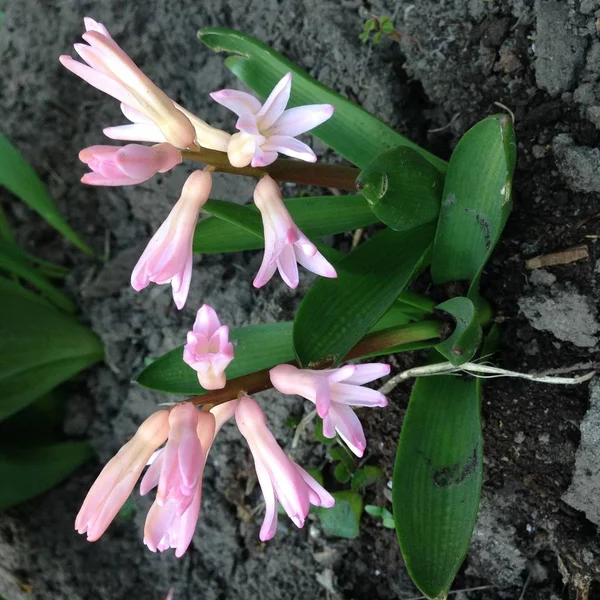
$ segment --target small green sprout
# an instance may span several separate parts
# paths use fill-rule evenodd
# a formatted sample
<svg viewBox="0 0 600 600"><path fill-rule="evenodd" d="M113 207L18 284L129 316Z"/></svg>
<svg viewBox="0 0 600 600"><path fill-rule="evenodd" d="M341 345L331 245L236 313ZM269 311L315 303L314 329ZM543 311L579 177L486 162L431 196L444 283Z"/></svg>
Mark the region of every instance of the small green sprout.
<svg viewBox="0 0 600 600"><path fill-rule="evenodd" d="M366 505L364 508L365 512L371 516L381 518L383 527L391 529L395 529L395 525L392 513L388 510L382 507L375 505Z"/></svg>

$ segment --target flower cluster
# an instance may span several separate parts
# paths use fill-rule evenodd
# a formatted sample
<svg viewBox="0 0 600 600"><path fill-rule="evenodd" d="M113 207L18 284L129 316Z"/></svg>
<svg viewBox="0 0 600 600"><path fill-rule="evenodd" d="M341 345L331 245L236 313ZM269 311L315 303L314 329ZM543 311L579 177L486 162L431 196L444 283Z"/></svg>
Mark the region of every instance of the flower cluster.
<svg viewBox="0 0 600 600"><path fill-rule="evenodd" d="M182 162L182 151L198 147L225 152L232 167L268 167L282 154L308 162L317 161L314 151L295 137L323 123L333 115L333 107L329 105L309 105L286 109L292 89L292 74L288 73L281 79L263 104L248 93L226 89L211 93L212 98L238 115L236 126L238 132L233 135L211 126L171 99L142 72L111 36L105 26L86 16L83 38L87 44L74 43L74 49L84 62L79 62L67 54L60 57L62 65L91 85L120 101L122 113L131 123L105 128L103 133L111 139L138 142L154 142L158 145L94 146L81 150L79 158L92 170L81 178L84 184L108 186L133 185L170 170ZM131 282L137 292L152 282L158 284L172 283L174 302L179 310L186 304L192 273L192 239L199 214L211 191L210 165L202 176L197 172L192 173L185 185L179 200L149 243L133 272ZM258 288L266 284L277 270L292 289L298 285L298 264L323 277L336 277L336 270L296 226L286 208L277 184L267 174L257 185L254 198L263 218L265 238L265 256L253 284Z"/></svg>
<svg viewBox="0 0 600 600"><path fill-rule="evenodd" d="M331 105L311 105L286 109L292 90L292 73L285 74L263 104L249 94L233 90L215 91L210 97L239 116L233 136L209 125L172 100L142 72L98 22L86 17L84 43L73 46L85 63L61 55L61 64L87 82L118 100L129 124L103 129L110 139L149 143L156 145L94 146L82 150L79 157L91 170L82 177L84 183L103 186L134 185L177 167L184 155L202 148L223 153L233 169L266 168L254 191L254 202L263 219L265 252L262 263L253 283L256 288L264 286L278 270L285 283L293 289L299 284L298 264L323 277L335 278L337 272L292 220L276 181L268 175L268 168L281 154L309 162L317 160L314 152L295 137L325 122L334 113ZM336 500L309 473L287 456L268 427L266 417L258 404L244 392L227 394L227 369L235 357L228 325L224 326L213 308L205 304L198 311L181 359L195 371L204 390L222 390L220 403L199 411L190 400L153 413L103 469L87 495L75 522L75 528L93 542L102 536L141 477L140 494L157 491L144 526L144 544L154 552L173 548L177 557L183 556L191 542L200 513L203 474L208 454L221 427L233 417L250 450L265 504L265 516L259 535L264 542L276 535L279 503L297 528L304 525L311 505L330 508ZM366 446L365 434L353 407L382 407L388 402L383 395L362 385L389 374L388 364L351 365L321 371L300 369L287 363L269 370L270 383L282 394L298 394L315 404L326 437L339 436L357 456L362 456ZM175 305L182 310L188 297L193 268L192 245L197 219L211 192L213 164L193 172L188 178L177 201L144 250L131 275L131 286L138 292L152 283L171 284Z"/></svg>

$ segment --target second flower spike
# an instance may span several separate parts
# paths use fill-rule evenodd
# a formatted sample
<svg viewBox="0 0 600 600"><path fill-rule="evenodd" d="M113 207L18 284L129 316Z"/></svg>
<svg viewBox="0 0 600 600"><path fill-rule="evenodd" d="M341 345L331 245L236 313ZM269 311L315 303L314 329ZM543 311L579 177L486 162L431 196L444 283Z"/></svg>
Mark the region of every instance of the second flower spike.
<svg viewBox="0 0 600 600"><path fill-rule="evenodd" d="M322 276L330 278L336 278L337 274L334 268L295 224L285 205L278 185L270 176L266 175L257 184L254 194L254 201L262 216L264 232L265 251L261 266L252 284L257 288L264 286L272 277L277 269L286 284L292 288L296 288L299 282L298 263L310 271Z"/></svg>
<svg viewBox="0 0 600 600"><path fill-rule="evenodd" d="M150 241L132 272L131 285L137 291L144 289L151 282L159 284L171 283L175 303L178 309L183 309L189 290L192 272L192 249L194 232L200 210L209 197L212 185L212 177L208 171L195 171L188 178L183 188L180 198Z"/></svg>

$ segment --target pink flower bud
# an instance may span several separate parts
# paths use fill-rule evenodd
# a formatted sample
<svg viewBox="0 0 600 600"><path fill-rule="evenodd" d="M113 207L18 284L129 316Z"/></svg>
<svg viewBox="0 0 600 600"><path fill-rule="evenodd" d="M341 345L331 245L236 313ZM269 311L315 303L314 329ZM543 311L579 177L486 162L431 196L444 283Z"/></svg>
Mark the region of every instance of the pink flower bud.
<svg viewBox="0 0 600 600"><path fill-rule="evenodd" d="M174 301L178 309L182 309L185 304L190 286L192 270L192 251L193 237L199 212L201 208L207 200L211 190L212 178L208 171L195 171L188 178L183 188L180 198L150 241L133 270L131 278L131 285L137 291L144 289L151 282L159 284L171 283Z"/></svg>
<svg viewBox="0 0 600 600"><path fill-rule="evenodd" d="M234 357L233 346L229 341L229 327L221 324L216 312L213 308L205 304L198 311L193 328L187 335L187 343L184 348L183 360L196 371L200 385L207 390L223 389L226 382L225 370Z"/></svg>
<svg viewBox="0 0 600 600"><path fill-rule="evenodd" d="M82 178L82 182L91 185L111 186L132 185L140 183L149 179L158 173L165 173L182 162L181 152L169 143L162 143L152 147L130 144L123 147L105 146L94 146L86 148L79 153L79 159L91 168L92 173L86 173Z"/></svg>
<svg viewBox="0 0 600 600"><path fill-rule="evenodd" d="M235 126L240 132L232 136L227 150L230 163L236 167L244 167L250 164L254 167L263 167L275 162L279 153L310 162L316 162L316 156L309 146L294 138L310 130L326 121L332 116L334 109L332 105L308 105L284 110L290 97L293 73L289 72L279 81L264 104L248 93L227 89L215 92L210 95L215 101L236 113L239 118Z"/></svg>
<svg viewBox="0 0 600 600"><path fill-rule="evenodd" d="M257 288L264 286L272 277L277 269L286 284L292 288L296 288L299 282L298 263L310 271L322 276L332 278L338 277L333 267L294 223L283 201L279 187L270 176L266 175L257 184L254 194L254 201L262 216L264 232L265 250L261 266L252 284Z"/></svg>
<svg viewBox="0 0 600 600"><path fill-rule="evenodd" d="M190 121L173 103L169 97L146 76L112 38L104 26L89 18L84 19L86 30L82 37L88 44L74 44L75 50L87 64L81 63L66 55L60 56L59 60L66 68L94 87L108 94L147 117L163 133L164 139L179 148L186 148L192 145L196 134L195 129Z"/></svg>
<svg viewBox="0 0 600 600"><path fill-rule="evenodd" d="M277 511L278 500L288 515L297 527L303 527L311 503L316 506L331 507L335 502L334 498L313 478L303 469L287 457L268 428L265 416L257 403L247 395L240 399L235 415L238 428L247 441L253 456L258 480L262 490L265 502L265 517L259 536L263 542L275 536L278 518Z"/></svg>
<svg viewBox="0 0 600 600"><path fill-rule="evenodd" d="M387 407L387 400L384 395L373 389L360 387L364 384L389 374L391 366L380 363L371 363L358 365L347 365L338 369L318 370L299 369L292 365L287 364L279 365L270 370L270 378L275 389L285 394L297 394L316 404L317 413L323 418L323 434L329 438L334 438L336 431L357 456L362 456L366 447L366 441L361 423L351 407Z"/></svg>
<svg viewBox="0 0 600 600"><path fill-rule="evenodd" d="M155 413L145 420L134 435L105 466L88 493L75 521L75 528L80 534L87 533L87 541L95 541L101 537L129 496L149 459L155 451L167 438L169 430L169 411L162 410Z"/></svg>

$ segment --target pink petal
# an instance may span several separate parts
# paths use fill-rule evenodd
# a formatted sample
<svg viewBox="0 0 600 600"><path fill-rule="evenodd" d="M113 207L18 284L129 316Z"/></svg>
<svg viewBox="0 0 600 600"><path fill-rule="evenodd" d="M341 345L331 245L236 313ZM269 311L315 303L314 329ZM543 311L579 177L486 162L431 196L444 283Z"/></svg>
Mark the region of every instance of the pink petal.
<svg viewBox="0 0 600 600"><path fill-rule="evenodd" d="M331 386L331 398L334 402L354 406L377 407L385 407L388 403L387 399L383 394L372 389L355 385L351 385L343 383L336 383Z"/></svg>
<svg viewBox="0 0 600 600"><path fill-rule="evenodd" d="M311 148L306 144L290 136L276 135L267 137L267 141L260 147L266 152L276 152L308 162L316 162L317 158Z"/></svg>
<svg viewBox="0 0 600 600"><path fill-rule="evenodd" d="M58 59L64 67L94 87L105 93L126 104L134 106L138 105L137 100L127 90L124 86L105 74L79 62L67 55L62 55Z"/></svg>
<svg viewBox="0 0 600 600"><path fill-rule="evenodd" d="M153 124L153 121L143 113L121 102L120 107L121 111L126 118L133 123Z"/></svg>
<svg viewBox="0 0 600 600"><path fill-rule="evenodd" d="M293 248L290 246L285 246L276 261L279 272L283 280L290 288L295 289L299 282L299 276L296 258Z"/></svg>
<svg viewBox="0 0 600 600"><path fill-rule="evenodd" d="M274 488L269 474L264 465L259 461L255 461L255 468L265 503L265 516L260 530L259 537L262 541L266 541L272 538L276 532L278 519L277 504Z"/></svg>
<svg viewBox="0 0 600 600"><path fill-rule="evenodd" d="M272 126L283 113L290 97L291 89L292 73L288 72L277 84L272 91L256 116L260 118L260 130L265 131Z"/></svg>
<svg viewBox="0 0 600 600"><path fill-rule="evenodd" d="M136 185L146 180L144 179L132 179L122 174L121 177L116 177L108 178L100 173L93 172L84 174L81 179L81 182L88 185L105 186L117 186Z"/></svg>
<svg viewBox="0 0 600 600"><path fill-rule="evenodd" d="M100 33L111 40L112 38L105 26L102 24L89 17L84 17L84 24L86 31L96 31Z"/></svg>
<svg viewBox="0 0 600 600"><path fill-rule="evenodd" d="M323 256L319 251L314 256L310 257L305 255L295 247L295 254L297 262L308 270L318 275L329 278L337 278L337 273L335 269Z"/></svg>
<svg viewBox="0 0 600 600"><path fill-rule="evenodd" d="M251 161L251 166L254 168L258 168L265 167L273 163L278 158L277 152L264 152L261 147L257 146L255 150L254 155Z"/></svg>
<svg viewBox="0 0 600 600"><path fill-rule="evenodd" d="M221 323L215 310L209 305L203 304L198 311L193 327L193 331L201 334L208 338L212 336L215 331L221 327Z"/></svg>
<svg viewBox="0 0 600 600"><path fill-rule="evenodd" d="M236 123L236 129L243 132L253 136L257 136L262 137L260 132L258 128L257 120L255 116L250 114L240 116Z"/></svg>
<svg viewBox="0 0 600 600"><path fill-rule="evenodd" d="M301 106L285 110L283 113L271 127L268 132L268 136L286 136L295 137L316 127L330 118L333 114L334 110L333 106L324 104L318 105L309 105Z"/></svg>
<svg viewBox="0 0 600 600"><path fill-rule="evenodd" d="M349 406L333 403L328 416L335 425L335 428L338 434L356 456L361 457L364 453L366 446L366 441L361 423L354 411Z"/></svg>
<svg viewBox="0 0 600 600"><path fill-rule="evenodd" d="M259 100L250 94L236 90L224 89L209 94L213 100L232 111L239 116L248 114L253 115L257 113L261 108L261 104Z"/></svg>
<svg viewBox="0 0 600 600"><path fill-rule="evenodd" d="M348 384L361 385L370 382L385 376L389 375L391 368L389 364L381 363L368 363L368 364L355 365L355 370L353 374L344 381Z"/></svg>
<svg viewBox="0 0 600 600"><path fill-rule="evenodd" d="M102 130L104 134L111 139L126 141L135 141L159 143L167 141L165 136L156 125L149 123L135 123L133 124L109 127Z"/></svg>
<svg viewBox="0 0 600 600"><path fill-rule="evenodd" d="M332 507L335 503L334 497L328 492L307 472L303 468L296 464L296 468L304 481L310 488L314 494L312 497L311 503L316 506L322 506L328 508Z"/></svg>
<svg viewBox="0 0 600 600"><path fill-rule="evenodd" d="M191 280L193 264L193 258L191 248L182 273L182 274L177 273L173 278L171 282L172 288L173 299L178 309L182 310L185 305L189 291Z"/></svg>

